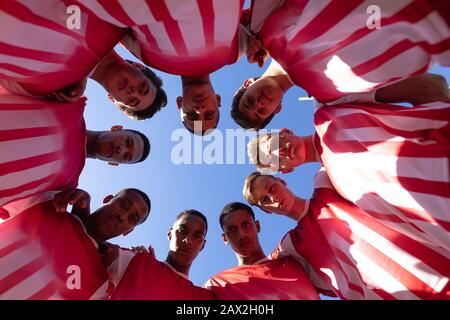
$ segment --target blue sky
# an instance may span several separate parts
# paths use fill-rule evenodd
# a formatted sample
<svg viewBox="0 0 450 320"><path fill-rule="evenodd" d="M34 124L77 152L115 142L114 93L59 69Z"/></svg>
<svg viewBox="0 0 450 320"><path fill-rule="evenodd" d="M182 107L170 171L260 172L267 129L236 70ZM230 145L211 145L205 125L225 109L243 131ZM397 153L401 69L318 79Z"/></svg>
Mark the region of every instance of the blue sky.
<svg viewBox="0 0 450 320"><path fill-rule="evenodd" d="M115 193L123 188L135 187L144 191L150 196L152 203L151 215L145 223L139 226L128 236L114 238L113 242L125 247L139 245L153 245L158 259L165 260L168 250L167 230L172 224L177 214L184 210L193 208L207 215L209 226L206 246L195 261L191 269L190 278L195 284L202 285L211 275L238 264L235 256L229 247L224 245L220 237L221 233L218 217L223 206L232 201L246 202L242 196L243 183L247 175L255 170L253 165L248 164L198 165L175 165L171 159L171 152L179 141L171 141L171 136L174 130L183 128L176 104L176 98L181 92L181 82L180 77L156 71L164 81L164 87L169 99L168 105L149 120L137 122L128 118L110 103L103 88L96 83L90 80L85 94L88 98L85 114L87 128L91 130L108 130L112 125L120 124L127 128L139 130L148 136L152 146L149 158L142 163L134 165L109 166L105 162L89 159L80 178L79 187L89 192L92 197L92 209L97 208L105 195ZM268 60L262 69L249 64L244 57L236 64L224 67L211 75L211 79L216 92L222 96L221 116L218 128L225 136L225 129L237 129L238 127L230 117L231 100L235 91L247 77L260 75L268 65ZM298 97L306 95L300 87L292 87L284 97L282 111L272 120L267 129L291 128L297 135L308 135L313 133L313 114L312 101L298 101ZM287 218L276 215L268 215L254 207L256 214L261 223L260 241L266 254L271 252L285 233L296 225ZM293 173L282 176L294 192L301 197L306 198L311 197L313 178L320 164L308 164L296 169ZM118 52L122 57L133 60L137 60L123 48L117 46ZM450 80L450 71L439 67L432 70L445 76ZM246 152L245 149L239 151L235 145L234 152ZM206 146L211 142L204 142L202 146ZM224 154L227 145L224 141Z"/></svg>

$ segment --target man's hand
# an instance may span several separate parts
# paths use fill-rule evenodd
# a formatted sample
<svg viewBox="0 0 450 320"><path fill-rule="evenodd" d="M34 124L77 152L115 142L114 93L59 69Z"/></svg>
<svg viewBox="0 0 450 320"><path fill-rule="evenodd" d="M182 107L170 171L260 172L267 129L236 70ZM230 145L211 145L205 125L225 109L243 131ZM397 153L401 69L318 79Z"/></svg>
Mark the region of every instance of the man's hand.
<svg viewBox="0 0 450 320"><path fill-rule="evenodd" d="M90 202L90 195L86 191L79 189L74 188L59 193L55 195L54 201L54 205L57 212L66 212L68 205L76 206L82 209L88 209Z"/></svg>
<svg viewBox="0 0 450 320"><path fill-rule="evenodd" d="M137 254L142 253L147 253L154 257L155 257L155 253L153 248L150 244L148 248L145 248L145 246L134 246L130 248L130 250Z"/></svg>
<svg viewBox="0 0 450 320"><path fill-rule="evenodd" d="M63 102L74 102L78 100L83 94L85 90L87 82L87 78L84 78L84 79L77 83L59 90L51 93L47 95L47 97L56 100Z"/></svg>
<svg viewBox="0 0 450 320"><path fill-rule="evenodd" d="M118 258L120 246L106 242L99 247L101 248L99 251L102 262L105 268L107 268Z"/></svg>
<svg viewBox="0 0 450 320"><path fill-rule="evenodd" d="M263 66L265 61L268 57L269 55L267 51L262 45L261 41L255 36L251 36L248 41L247 52L246 50L247 59L249 63L257 63L259 67Z"/></svg>

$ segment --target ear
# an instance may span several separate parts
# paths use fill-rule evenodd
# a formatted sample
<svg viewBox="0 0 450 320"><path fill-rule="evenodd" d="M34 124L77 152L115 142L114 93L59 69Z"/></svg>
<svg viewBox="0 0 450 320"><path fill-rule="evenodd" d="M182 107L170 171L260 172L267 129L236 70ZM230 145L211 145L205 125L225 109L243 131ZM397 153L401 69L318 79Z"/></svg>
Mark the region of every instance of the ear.
<svg viewBox="0 0 450 320"><path fill-rule="evenodd" d="M134 229L134 228L131 229L123 233L123 236L125 236L132 232Z"/></svg>
<svg viewBox="0 0 450 320"><path fill-rule="evenodd" d="M274 114L276 114L280 112L282 108L281 102L279 106L278 104L276 111L275 109Z"/></svg>
<svg viewBox="0 0 450 320"><path fill-rule="evenodd" d="M119 166L119 164L114 162L108 162L108 165L113 166Z"/></svg>
<svg viewBox="0 0 450 320"><path fill-rule="evenodd" d="M181 96L178 96L176 100L177 105L178 109L181 109L182 105L182 102L183 100Z"/></svg>
<svg viewBox="0 0 450 320"><path fill-rule="evenodd" d="M221 105L221 96L217 94L216 93L216 98L218 105L219 108Z"/></svg>
<svg viewBox="0 0 450 320"><path fill-rule="evenodd" d="M225 245L229 245L227 244L229 243L227 238L225 234L223 232L221 236L221 237Z"/></svg>
<svg viewBox="0 0 450 320"><path fill-rule="evenodd" d="M291 168L283 168L285 169L280 169L279 171L284 174L286 174L291 172L295 169ZM287 184L285 183L284 183L285 185Z"/></svg>
<svg viewBox="0 0 450 320"><path fill-rule="evenodd" d="M168 231L168 232L167 236L169 241L170 241L172 237L171 230L172 232L172 227L170 227Z"/></svg>
<svg viewBox="0 0 450 320"><path fill-rule="evenodd" d="M111 201L114 197L113 195L107 195L109 196L105 196L103 200L103 204L105 204Z"/></svg>
<svg viewBox="0 0 450 320"><path fill-rule="evenodd" d="M115 125L111 127L111 131L113 132L115 131L119 131L123 130L123 126L119 125Z"/></svg>
<svg viewBox="0 0 450 320"><path fill-rule="evenodd" d="M250 86L255 82L253 78L248 78L250 79L246 79L243 83L243 86L244 88L248 88Z"/></svg>
<svg viewBox="0 0 450 320"><path fill-rule="evenodd" d="M256 220L255 223L257 232L258 232L259 234L261 229L259 220Z"/></svg>
<svg viewBox="0 0 450 320"><path fill-rule="evenodd" d="M204 248L206 243L206 240L204 240L203 244L200 250L201 252Z"/></svg>

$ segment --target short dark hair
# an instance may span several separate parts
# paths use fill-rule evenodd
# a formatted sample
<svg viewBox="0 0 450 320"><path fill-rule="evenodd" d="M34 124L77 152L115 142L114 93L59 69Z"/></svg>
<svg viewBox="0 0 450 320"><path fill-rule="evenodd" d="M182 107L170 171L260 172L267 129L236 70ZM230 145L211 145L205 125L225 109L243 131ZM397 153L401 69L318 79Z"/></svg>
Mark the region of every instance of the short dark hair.
<svg viewBox="0 0 450 320"><path fill-rule="evenodd" d="M259 123L252 121L243 113L239 109L239 105L243 95L244 95L248 88L248 87L241 86L238 90L234 95L231 108L231 116L237 124L241 127L245 129L253 129L258 130L266 127L269 122L271 121L275 114L275 112L273 113L261 123ZM261 77L254 77L254 81L258 80Z"/></svg>
<svg viewBox="0 0 450 320"><path fill-rule="evenodd" d="M134 163L138 163L143 161L147 158L149 154L151 149L151 145L149 140L148 137L141 132L136 130L130 129L125 129L125 131L133 132L134 133L138 135L142 138L144 145L143 153L141 158L137 161Z"/></svg>
<svg viewBox="0 0 450 320"><path fill-rule="evenodd" d="M194 209L187 209L178 214L175 220L175 222L179 220L181 218L186 215L193 215L198 217L204 221L206 227L205 234L205 236L208 230L208 224L206 216L200 212Z"/></svg>
<svg viewBox="0 0 450 320"><path fill-rule="evenodd" d="M150 199L146 193L136 188L127 188L123 190L126 191L132 191L138 194L143 198L145 202L148 207L148 213L140 224L144 223L147 219L150 213L151 209L151 203Z"/></svg>
<svg viewBox="0 0 450 320"><path fill-rule="evenodd" d="M207 135L208 134L214 130L217 126L220 118L220 111L218 110L216 126L213 128L205 130L202 130L202 132L196 132L191 128L190 128L187 126L185 121L183 119L183 124L187 130L191 133L195 135L204 136L207 131ZM211 131L208 131L209 130Z"/></svg>
<svg viewBox="0 0 450 320"><path fill-rule="evenodd" d="M153 117L155 113L159 111L163 107L167 106L167 96L165 92L162 88L163 83L162 79L155 74L150 68L144 67L141 71L155 86L157 90L154 102L146 108L140 111L136 111L119 104L117 104L117 107L126 113L130 117L136 120L143 120L148 119ZM130 60L124 60L131 64L136 63Z"/></svg>
<svg viewBox="0 0 450 320"><path fill-rule="evenodd" d="M256 220L254 212L251 207L243 203L239 202L232 202L228 204L223 208L219 217L219 222L222 229L223 231L223 222L226 216L238 210L243 210L247 212L252 218L254 221Z"/></svg>

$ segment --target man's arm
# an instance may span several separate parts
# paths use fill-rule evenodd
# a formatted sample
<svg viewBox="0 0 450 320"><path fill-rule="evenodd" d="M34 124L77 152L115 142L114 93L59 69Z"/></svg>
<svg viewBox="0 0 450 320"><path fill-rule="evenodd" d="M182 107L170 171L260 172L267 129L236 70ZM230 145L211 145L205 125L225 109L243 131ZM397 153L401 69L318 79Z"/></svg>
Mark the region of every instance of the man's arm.
<svg viewBox="0 0 450 320"><path fill-rule="evenodd" d="M450 91L445 77L435 74L428 73L421 75L410 77L388 86L380 88L376 91L375 99L377 102L388 103L393 103L406 102L415 105L419 105L432 102L450 100Z"/></svg>

